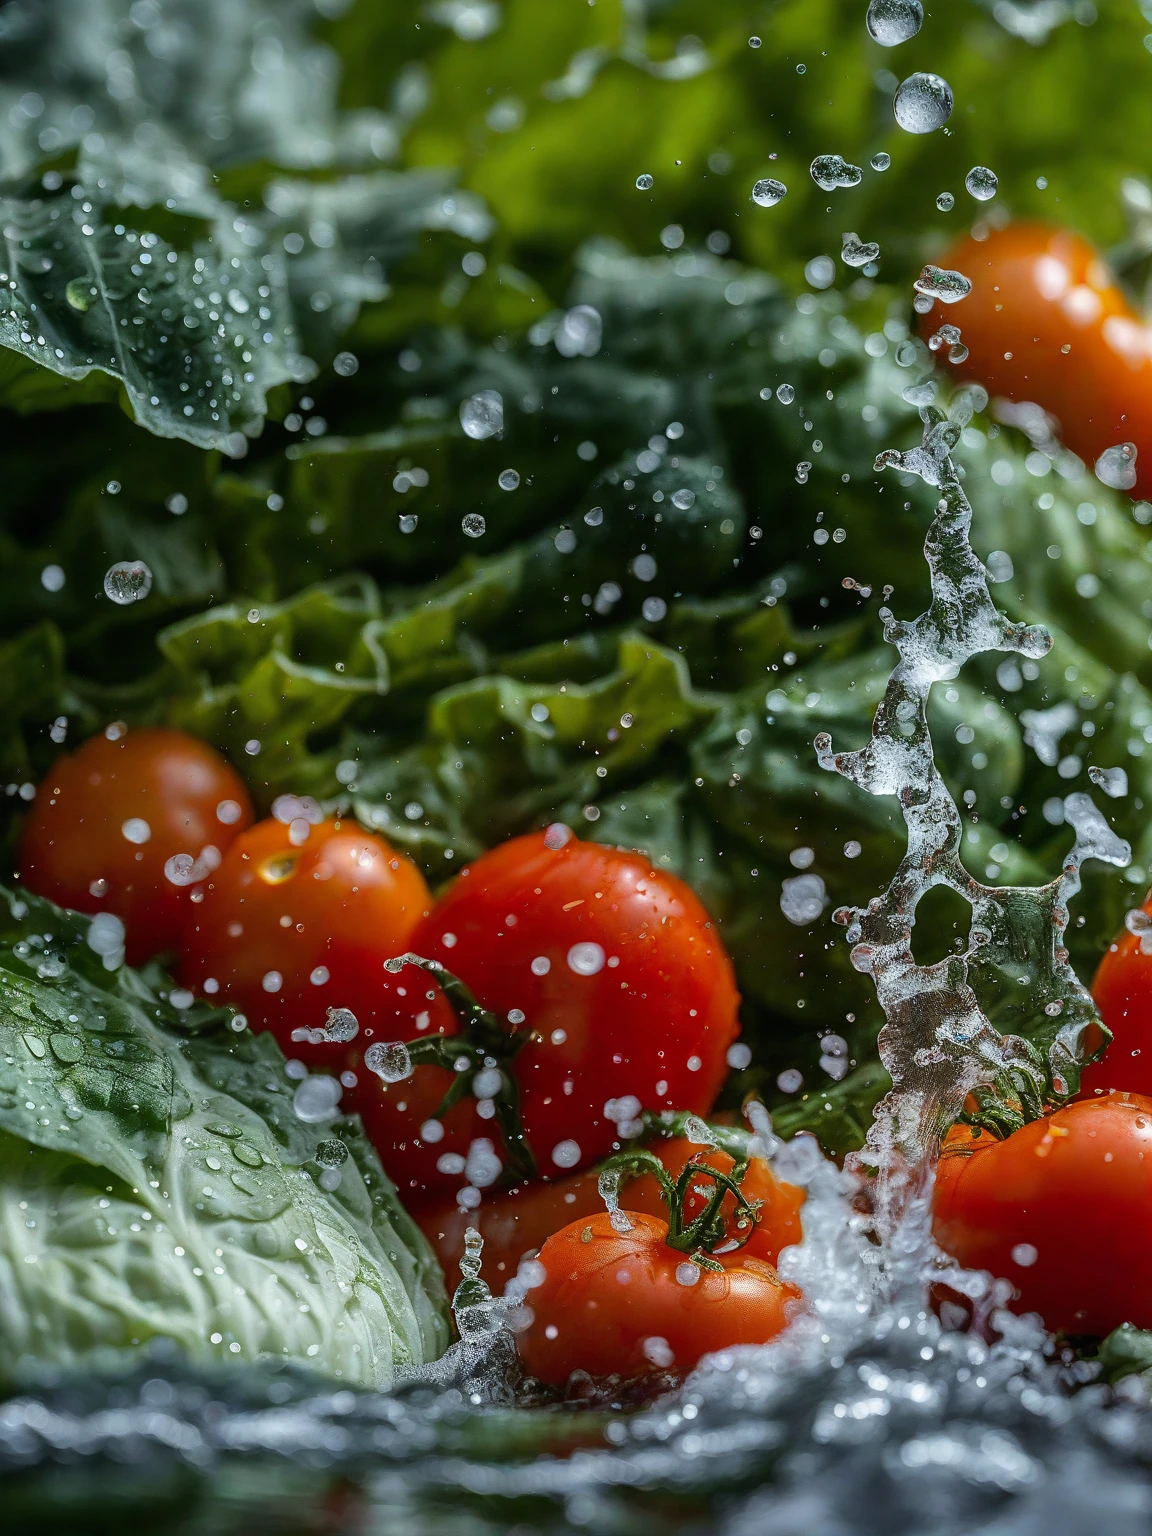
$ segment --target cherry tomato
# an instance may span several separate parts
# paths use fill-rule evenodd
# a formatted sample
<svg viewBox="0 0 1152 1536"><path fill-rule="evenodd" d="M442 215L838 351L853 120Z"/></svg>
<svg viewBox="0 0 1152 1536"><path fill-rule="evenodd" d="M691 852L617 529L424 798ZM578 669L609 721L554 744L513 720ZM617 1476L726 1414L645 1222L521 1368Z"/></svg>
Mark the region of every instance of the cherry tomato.
<svg viewBox="0 0 1152 1536"><path fill-rule="evenodd" d="M1100 1060L1089 1065L1081 1075L1081 1093L1086 1096L1110 1089L1152 1095L1152 954L1142 950L1140 934L1125 932L1116 939L1102 959L1091 988L1103 1021L1114 1036ZM1144 912L1152 915L1152 897L1144 905Z"/></svg>
<svg viewBox="0 0 1152 1536"><path fill-rule="evenodd" d="M589 1170L552 1183L528 1182L499 1195L487 1197L476 1210L463 1210L453 1201L418 1212L416 1218L438 1254L451 1292L460 1281L459 1260L463 1253L465 1231L471 1225L484 1237L483 1273L496 1294L516 1274L521 1258L535 1254L550 1236L573 1221L605 1211L598 1189L598 1170ZM741 1251L775 1266L782 1249L801 1240L800 1210L805 1192L777 1179L769 1163L759 1158L753 1160L740 1187L750 1201L759 1202L758 1223ZM734 1163L725 1152L705 1150L683 1137L653 1143L650 1148L675 1178L692 1155L703 1153L702 1162L729 1173ZM667 1212L656 1178L647 1175L624 1184L621 1195L627 1208L661 1218ZM691 1192L684 1207L687 1221L698 1214L703 1199ZM730 1218L735 1204L728 1195L721 1209Z"/></svg>
<svg viewBox="0 0 1152 1536"><path fill-rule="evenodd" d="M571 1223L546 1241L539 1255L543 1281L527 1293L533 1320L517 1339L524 1366L542 1382L563 1383L577 1368L595 1376L636 1376L666 1369L687 1372L706 1354L735 1345L765 1343L786 1328L801 1299L799 1288L780 1279L772 1265L740 1252L715 1256L723 1271L702 1270L666 1243L667 1222L642 1212L627 1212L633 1229L619 1233L604 1211Z"/></svg>
<svg viewBox="0 0 1152 1536"><path fill-rule="evenodd" d="M523 1126L542 1176L556 1178L608 1155L620 1131L642 1109L684 1109L707 1114L726 1076L726 1051L737 1033L738 996L730 960L708 915L686 885L637 853L578 841L564 827L511 840L467 867L412 935L408 948L453 970L523 1045L505 1068L518 1085ZM431 1098L421 1079L434 1068L417 1065L411 1079L398 1084L376 1083L355 1102L388 1167L388 1147L421 1148L420 1126ZM444 1121L440 1140L424 1147L425 1189L433 1197L461 1187L460 1171L475 1129ZM485 1134L502 1156L501 1140L490 1119ZM444 1159L455 1160L455 1173L443 1175Z"/></svg>
<svg viewBox="0 0 1152 1536"><path fill-rule="evenodd" d="M257 823L237 838L207 884L184 932L178 976L187 987L240 1008L253 1028L272 1030L287 1055L337 1073L349 1065L347 1040L308 1039L308 1033L326 1029L329 1008L350 1010L358 1026L351 1044L360 1053L371 1039L415 1036L423 1029L455 1026L446 1004L422 972L413 969L393 978L384 969L384 962L408 949L411 930L432 905L425 881L413 862L352 822L292 820L286 825L274 818Z"/></svg>
<svg viewBox="0 0 1152 1536"><path fill-rule="evenodd" d="M1138 450L1134 496L1146 496L1152 489L1152 332L1131 306L1094 248L1075 233L1022 222L988 232L986 238L964 237L939 258L940 267L959 270L973 282L971 294L943 312L939 305L920 320L920 331L927 338L945 321L959 326L969 354L957 371L978 380L994 395L1038 404L1059 420L1063 442L1091 466L1105 449L1131 441Z"/></svg>
<svg viewBox="0 0 1152 1536"><path fill-rule="evenodd" d="M1152 1328L1152 1294L1147 1281L1152 1261L1152 1098L1114 1093L1099 1099L1077 1101L997 1142L985 1136L973 1144L965 1130L949 1138L936 1175L934 1230L938 1243L967 1267L988 1270L1016 1286L1015 1310L1039 1312L1048 1328L1076 1334L1105 1335L1123 1322Z"/></svg>
<svg viewBox="0 0 1152 1536"><path fill-rule="evenodd" d="M245 783L218 752L201 740L174 729L111 727L58 759L40 787L22 830L18 860L21 877L28 889L63 906L87 913L112 912L126 924L126 957L134 964L175 945L193 893L253 816Z"/></svg>

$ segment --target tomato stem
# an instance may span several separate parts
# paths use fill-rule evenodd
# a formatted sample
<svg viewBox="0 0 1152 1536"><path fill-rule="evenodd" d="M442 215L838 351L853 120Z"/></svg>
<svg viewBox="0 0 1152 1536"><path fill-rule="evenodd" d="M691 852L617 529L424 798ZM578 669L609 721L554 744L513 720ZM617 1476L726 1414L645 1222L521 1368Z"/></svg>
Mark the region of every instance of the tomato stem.
<svg viewBox="0 0 1152 1536"><path fill-rule="evenodd" d="M707 1257L723 1242L732 1240L737 1248L747 1242L758 1219L758 1205L748 1200L740 1187L748 1169L748 1157L737 1158L729 1174L699 1160L708 1149L703 1148L689 1160L675 1181L655 1153L643 1148L636 1148L618 1154L603 1165L603 1170L619 1170L622 1178L650 1175L656 1179L669 1212L666 1244L689 1255L704 1268L717 1267ZM702 1177L712 1180L714 1187L703 1209L688 1222L685 1218L685 1209L692 1182ZM734 1197L738 1216L747 1217L747 1230L742 1232L738 1224L735 1237L728 1231L728 1223L722 1212L724 1198L730 1194Z"/></svg>
<svg viewBox="0 0 1152 1536"><path fill-rule="evenodd" d="M518 1177L531 1178L537 1175L536 1161L523 1127L518 1083L508 1067L530 1037L529 1031L508 1027L478 1001L465 983L439 962L409 952L385 962L385 969L394 974L411 964L432 974L460 1023L460 1033L454 1036L432 1035L405 1043L413 1065L432 1064L455 1073L454 1079L433 1115L440 1120L471 1090L477 1073L490 1066L500 1066L500 1087L492 1097L495 1119L502 1136L509 1163Z"/></svg>

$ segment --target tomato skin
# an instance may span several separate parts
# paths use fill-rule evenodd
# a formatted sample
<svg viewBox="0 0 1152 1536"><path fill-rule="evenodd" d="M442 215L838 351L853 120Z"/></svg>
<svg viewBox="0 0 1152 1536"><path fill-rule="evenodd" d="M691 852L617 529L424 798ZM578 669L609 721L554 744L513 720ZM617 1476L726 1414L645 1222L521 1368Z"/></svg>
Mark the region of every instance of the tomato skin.
<svg viewBox="0 0 1152 1536"><path fill-rule="evenodd" d="M602 1213L605 1208L598 1190L598 1170L592 1169L558 1181L527 1183L496 1196L487 1197L476 1210L461 1210L454 1201L417 1211L416 1218L439 1256L451 1293L460 1280L459 1263L468 1226L476 1228L484 1239L483 1274L497 1294L516 1273L520 1259L539 1250L552 1235L575 1220ZM750 1200L761 1202L758 1223L741 1252L775 1266L781 1250L802 1240L800 1213L805 1191L777 1179L770 1165L762 1159L753 1159L741 1187ZM664 1219L667 1210L654 1176L646 1175L622 1185L623 1203L630 1209ZM675 1179L690 1157L705 1150L684 1138L671 1138L649 1146ZM702 1161L726 1173L734 1164L725 1152L707 1151ZM689 1221L701 1210L702 1198L691 1192L684 1206ZM721 1210L730 1217L735 1203L729 1195ZM710 1188L710 1181L702 1177L701 1184Z"/></svg>
<svg viewBox="0 0 1152 1536"><path fill-rule="evenodd" d="M1049 1329L1102 1336L1125 1321L1142 1328L1152 1327L1152 1290L1147 1286L1152 1260L1152 1097L1113 1093L1098 1099L1079 1100L997 1142L984 1137L967 1152L967 1134L948 1142L938 1168L935 1193L934 1233L941 1246L968 1267L987 1269L1011 1280L1018 1290L1014 1310L1039 1312ZM1020 1263L1019 1245L1029 1245L1037 1251L1034 1263Z"/></svg>
<svg viewBox="0 0 1152 1536"><path fill-rule="evenodd" d="M1100 1060L1086 1067L1081 1077L1081 1094L1087 1096L1111 1089L1152 1095L1152 954L1143 953L1138 935L1126 931L1117 938L1102 958L1091 988L1103 1021L1114 1037ZM1144 903L1144 912L1152 912L1152 897Z"/></svg>
<svg viewBox="0 0 1152 1536"><path fill-rule="evenodd" d="M254 1029L271 1029L285 1053L327 1070L340 1071L337 1045L292 1040L293 1030L324 1027L328 1007L348 1008L361 1025L352 1047L360 1053L371 1039L415 1038L420 1031L418 1014L429 1013L424 1029L455 1024L445 1003L424 973L412 968L394 978L384 971L384 961L407 950L412 929L432 904L423 876L410 860L352 822L326 821L310 828L303 843L294 843L290 827L268 818L238 837L209 881L184 930L178 976L184 985L241 1009ZM279 986L268 989L269 972L280 976Z"/></svg>
<svg viewBox="0 0 1152 1536"><path fill-rule="evenodd" d="M1135 497L1147 496L1152 488L1152 333L1115 283L1105 263L1090 244L1072 232L1032 223L1017 223L989 232L984 240L965 236L939 258L938 265L963 272L973 283L971 294L954 306L936 306L918 322L926 338L945 320L959 325L970 354L957 371L981 382L991 393L1016 401L1034 401L1060 420L1063 442L1092 466L1104 449L1131 440L1137 448Z"/></svg>
<svg viewBox="0 0 1152 1536"><path fill-rule="evenodd" d="M165 873L165 862L180 854L197 860L207 846L223 854L252 818L251 800L243 780L213 747L183 732L157 727L126 730L112 727L58 758L42 784L22 829L18 857L21 878L28 889L63 906L87 913L112 912L126 923L126 958L135 965L176 944L195 886L175 884ZM121 829L132 820L147 824L144 842L131 842ZM232 820L222 820L216 811L223 805ZM92 894L99 881L107 888L102 896Z"/></svg>
<svg viewBox="0 0 1152 1536"><path fill-rule="evenodd" d="M549 847L542 832L513 839L486 854L462 873L411 937L410 948L449 967L500 1020L518 1008L531 1035L515 1059L512 1070L520 1086L523 1124L542 1176L555 1178L607 1155L617 1137L617 1122L604 1113L606 1102L634 1097L646 1110L681 1109L707 1114L727 1073L726 1052L737 1032L738 995L730 960L703 907L686 885L636 853L570 839L561 847ZM576 945L586 945L600 968L591 975L573 969L567 958Z"/></svg>
<svg viewBox="0 0 1152 1536"><path fill-rule="evenodd" d="M594 1376L649 1374L666 1367L687 1373L705 1354L736 1345L765 1343L786 1328L802 1295L796 1286L781 1281L771 1264L738 1254L717 1256L724 1272L701 1271L695 1284L683 1285L675 1276L687 1255L666 1246L667 1223L658 1217L629 1211L632 1231L616 1232L605 1211L569 1224L547 1240L538 1256L545 1278L527 1294L533 1320L516 1340L525 1368L542 1382L561 1384L578 1368ZM660 1340L672 1356L657 1348L655 1360L644 1348L645 1341Z"/></svg>

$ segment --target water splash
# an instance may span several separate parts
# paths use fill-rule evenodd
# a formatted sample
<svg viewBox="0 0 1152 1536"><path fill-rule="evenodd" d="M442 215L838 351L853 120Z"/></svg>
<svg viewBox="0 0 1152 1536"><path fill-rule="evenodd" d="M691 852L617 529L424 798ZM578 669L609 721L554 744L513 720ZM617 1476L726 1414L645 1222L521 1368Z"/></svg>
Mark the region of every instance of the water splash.
<svg viewBox="0 0 1152 1536"><path fill-rule="evenodd" d="M827 733L814 742L821 767L847 778L869 794L898 796L908 836L907 852L888 889L861 908L841 908L834 919L846 928L855 968L872 976L886 1021L878 1040L894 1088L880 1104L857 1167L876 1170L877 1235L892 1244L904 1229L927 1238L926 1202L935 1148L973 1089L1001 1082L1012 1069L1039 1075L1052 1096L1074 1093L1097 1026L1096 1007L1069 964L1063 938L1084 860L1092 858L1123 867L1131 855L1086 793L1068 795L1063 812L1076 837L1057 879L1037 888L985 886L966 870L961 859L962 817L936 766L926 712L932 684L955 678L966 661L984 652L1008 652L1039 659L1052 641L1040 626L1014 623L995 607L986 570L970 545L972 513L951 454L971 413L971 399L961 391L949 415L932 403L921 403L922 444L907 452L885 450L875 465L915 473L942 492L924 546L933 594L927 611L907 622L882 609L885 637L900 655L875 716L871 741L859 751L835 752ZM935 886L947 886L970 904L971 921L966 949L928 966L917 963L912 941L918 903ZM1006 1014L1027 1026L1027 1037L995 1029L977 998L977 987L996 996Z"/></svg>

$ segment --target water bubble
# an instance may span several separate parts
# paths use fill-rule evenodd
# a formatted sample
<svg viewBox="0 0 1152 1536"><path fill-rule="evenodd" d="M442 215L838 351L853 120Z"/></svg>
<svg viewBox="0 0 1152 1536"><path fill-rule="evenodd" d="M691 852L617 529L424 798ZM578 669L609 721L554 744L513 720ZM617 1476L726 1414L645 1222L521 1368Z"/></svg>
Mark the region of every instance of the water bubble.
<svg viewBox="0 0 1152 1536"><path fill-rule="evenodd" d="M787 383L782 383L777 388L775 393L778 401L785 406L792 404L795 398L795 390L793 386Z"/></svg>
<svg viewBox="0 0 1152 1536"><path fill-rule="evenodd" d="M1137 478L1136 464L1137 448L1131 441L1106 448L1096 461L1095 468L1096 477L1104 484L1116 489L1130 490L1135 486Z"/></svg>
<svg viewBox="0 0 1152 1536"><path fill-rule="evenodd" d="M995 173L987 167L975 166L965 176L965 186L970 195L980 201L985 201L995 197L998 187L998 179Z"/></svg>
<svg viewBox="0 0 1152 1536"><path fill-rule="evenodd" d="M661 597L651 596L644 599L641 606L641 612L644 619L649 622L655 623L663 620L667 613L667 604Z"/></svg>
<svg viewBox="0 0 1152 1536"><path fill-rule="evenodd" d="M333 369L340 377L351 377L359 370L359 360L355 354L349 351L340 351L333 360Z"/></svg>
<svg viewBox="0 0 1152 1536"><path fill-rule="evenodd" d="M923 10L920 0L871 0L866 16L866 28L874 41L885 47L893 47L908 41L918 33L923 23Z"/></svg>
<svg viewBox="0 0 1152 1536"><path fill-rule="evenodd" d="M126 930L123 921L113 913L103 912L95 915L89 925L85 935L87 946L95 953L107 961L113 958L122 957Z"/></svg>
<svg viewBox="0 0 1152 1536"><path fill-rule="evenodd" d="M600 350L602 336L602 321L599 312L589 304L579 304L568 310L563 317L554 339L554 343L558 352L564 357L593 356Z"/></svg>
<svg viewBox="0 0 1152 1536"><path fill-rule="evenodd" d="M943 191L936 197L936 206L939 211L947 212L952 210L955 205L955 196L949 191Z"/></svg>
<svg viewBox="0 0 1152 1536"><path fill-rule="evenodd" d="M141 560L116 562L104 575L103 586L106 596L119 606L126 606L147 597L152 588L153 576L149 566Z"/></svg>
<svg viewBox="0 0 1152 1536"><path fill-rule="evenodd" d="M520 476L517 470L509 468L500 472L498 479L498 486L505 491L515 490L520 484Z"/></svg>
<svg viewBox="0 0 1152 1536"><path fill-rule="evenodd" d="M497 434L503 430L504 422L503 400L499 391L485 390L472 395L462 402L459 409L459 418L465 434L473 440L484 440Z"/></svg>
<svg viewBox="0 0 1152 1536"><path fill-rule="evenodd" d="M863 267L878 259L880 252L879 244L872 242L862 242L855 232L845 232L842 236L841 260L846 264L855 268Z"/></svg>
<svg viewBox="0 0 1152 1536"><path fill-rule="evenodd" d="M42 569L40 577L41 583L45 590L53 593L61 590L66 583L66 574L62 567L57 564L49 564Z"/></svg>
<svg viewBox="0 0 1152 1536"><path fill-rule="evenodd" d="M750 1048L742 1042L737 1042L730 1046L726 1053L726 1063L732 1070L743 1070L751 1064L752 1056Z"/></svg>
<svg viewBox="0 0 1152 1536"><path fill-rule="evenodd" d="M946 123L951 115L954 103L951 89L941 77L929 72L916 72L900 84L894 97L893 108L896 121L907 132L919 134L935 131Z"/></svg>
<svg viewBox="0 0 1152 1536"><path fill-rule="evenodd" d="M814 182L825 191L856 186L860 183L863 174L861 168L846 161L838 154L819 155L811 162L810 173Z"/></svg>
<svg viewBox="0 0 1152 1536"><path fill-rule="evenodd" d="M552 1150L551 1157L553 1163L558 1167L568 1169L575 1167L579 1162L582 1156L581 1149L578 1143L570 1138L560 1141Z"/></svg>
<svg viewBox="0 0 1152 1536"><path fill-rule="evenodd" d="M938 299L945 303L955 303L967 297L972 288L971 280L961 273L950 269L943 269L927 263L913 284L917 292L932 300Z"/></svg>
<svg viewBox="0 0 1152 1536"><path fill-rule="evenodd" d="M785 879L782 883L780 907L787 920L797 926L807 926L821 916L827 901L825 884L820 876L808 873Z"/></svg>
<svg viewBox="0 0 1152 1536"><path fill-rule="evenodd" d="M891 164L891 157L887 152L879 151L872 156L870 160L870 164L873 169L879 172L887 171Z"/></svg>
<svg viewBox="0 0 1152 1536"><path fill-rule="evenodd" d="M751 196L753 201L759 206L767 208L772 207L779 203L787 194L787 188L785 184L773 178L761 178L754 183Z"/></svg>
<svg viewBox="0 0 1152 1536"><path fill-rule="evenodd" d="M385 1043L377 1042L368 1047L364 1054L364 1065L387 1083L401 1082L411 1076L413 1069L409 1051L403 1041L396 1041Z"/></svg>
<svg viewBox="0 0 1152 1536"><path fill-rule="evenodd" d="M138 817L132 817L124 821L121 826L121 834L128 842L138 846L147 843L151 837L151 827L145 819Z"/></svg>
<svg viewBox="0 0 1152 1536"><path fill-rule="evenodd" d="M646 191L651 189L654 184L654 179L652 175L647 173L643 173L636 177L635 187L639 190Z"/></svg>
<svg viewBox="0 0 1152 1536"><path fill-rule="evenodd" d="M293 1108L297 1118L306 1123L318 1123L334 1118L343 1090L342 1086L338 1079L327 1075L318 1074L305 1077L296 1088L293 1098Z"/></svg>
<svg viewBox="0 0 1152 1536"><path fill-rule="evenodd" d="M324 1167L331 1168L337 1168L346 1162L349 1156L349 1151L344 1142L337 1138L329 1138L318 1143L314 1152L314 1159Z"/></svg>
<svg viewBox="0 0 1152 1536"><path fill-rule="evenodd" d="M482 514L476 513L469 513L462 519L461 526L463 532L470 538L478 539L486 533L486 520Z"/></svg>
<svg viewBox="0 0 1152 1536"><path fill-rule="evenodd" d="M606 958L604 949L597 942L583 941L572 946L567 953L567 964L574 973L583 976L591 976L600 972L604 967Z"/></svg>
<svg viewBox="0 0 1152 1536"><path fill-rule="evenodd" d="M833 283L836 273L835 265L831 258L826 255L820 255L811 259L804 268L804 275L810 286L819 290L827 289Z"/></svg>

